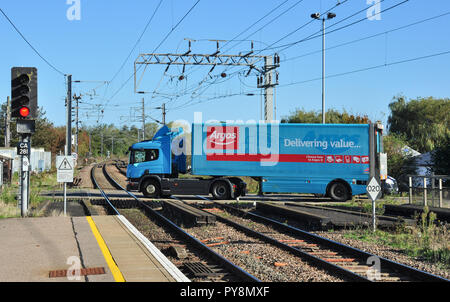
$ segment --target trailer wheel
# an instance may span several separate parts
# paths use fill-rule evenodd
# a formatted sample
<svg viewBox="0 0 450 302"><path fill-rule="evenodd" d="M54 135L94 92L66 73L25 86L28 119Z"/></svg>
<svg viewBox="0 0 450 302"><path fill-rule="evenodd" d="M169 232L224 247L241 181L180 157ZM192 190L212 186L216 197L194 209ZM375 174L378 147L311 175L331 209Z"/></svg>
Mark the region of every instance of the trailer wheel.
<svg viewBox="0 0 450 302"><path fill-rule="evenodd" d="M329 195L334 201L341 202L348 200L349 195L349 191L347 187L344 183L340 182L335 182L331 184L329 191Z"/></svg>
<svg viewBox="0 0 450 302"><path fill-rule="evenodd" d="M159 185L157 182L157 181L151 179L146 181L145 181L142 187L142 192L146 197L155 198L159 197L160 195L160 190Z"/></svg>
<svg viewBox="0 0 450 302"><path fill-rule="evenodd" d="M216 181L212 186L211 191L214 198L217 199L221 200L230 199L231 192L230 191L229 185L226 182L222 181Z"/></svg>

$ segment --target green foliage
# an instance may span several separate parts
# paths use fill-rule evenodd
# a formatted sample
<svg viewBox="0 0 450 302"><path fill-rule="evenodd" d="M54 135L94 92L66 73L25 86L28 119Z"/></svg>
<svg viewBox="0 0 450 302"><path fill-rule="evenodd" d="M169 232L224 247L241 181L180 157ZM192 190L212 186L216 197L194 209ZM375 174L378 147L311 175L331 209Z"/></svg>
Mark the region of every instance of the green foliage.
<svg viewBox="0 0 450 302"><path fill-rule="evenodd" d="M16 198L17 194L17 190L5 185L3 189L1 190L0 197L1 202L5 203L6 204L16 204L17 202Z"/></svg>
<svg viewBox="0 0 450 302"><path fill-rule="evenodd" d="M436 215L426 207L423 212L416 217L416 225L411 227L403 225L398 226L396 230L390 232L379 230L373 232L368 229L358 229L347 232L345 236L349 238L390 246L403 251L408 255L412 257L418 257L440 265L445 269L450 268L450 248L448 245L450 238L450 225L446 224L440 224L436 222Z"/></svg>
<svg viewBox="0 0 450 302"><path fill-rule="evenodd" d="M141 131L135 125L129 126L125 125L120 128L118 128L112 124L101 124L96 126L82 127L79 129L78 148L79 157L88 157L90 152L92 157L105 156L109 150L111 156L118 157L124 156L127 152L130 145L137 142L142 139ZM145 139L151 139L160 126L155 123L149 123L145 125ZM62 137L63 146L65 142L65 133Z"/></svg>
<svg viewBox="0 0 450 302"><path fill-rule="evenodd" d="M431 153L432 157L433 164L432 171L437 175L450 175L450 139L448 136L446 140L441 146L438 147ZM450 180L446 180L445 182L446 186L450 181Z"/></svg>
<svg viewBox="0 0 450 302"><path fill-rule="evenodd" d="M387 157L388 175L398 179L400 175L407 174L413 174L414 168L411 164L411 156L401 151L403 147L409 143L406 140L404 135L392 133L383 137L383 148L385 153L387 153Z"/></svg>
<svg viewBox="0 0 450 302"><path fill-rule="evenodd" d="M325 115L325 119L327 124L366 124L371 122L367 115L356 115L348 113L345 109L341 112L334 109L329 109ZM306 111L303 109L297 109L287 117L282 118L281 123L322 123L322 115L321 111Z"/></svg>
<svg viewBox="0 0 450 302"><path fill-rule="evenodd" d="M91 150L91 156L100 156L102 148L102 135L103 137L103 157L109 151L115 156L123 156L127 151L129 146L141 139L141 135L138 139L138 128L135 126L130 126L125 125L120 129L113 125L100 124L100 125L79 128L78 145L79 158L88 157ZM32 137L31 144L33 148L43 148L54 156L65 151L66 137L66 130L65 126L57 127L45 117L45 112L41 106L36 121L36 131ZM151 139L160 126L154 122L146 124L145 139ZM19 137L16 131L16 123L12 121L10 126L11 132L11 139L10 146L14 146L19 142ZM6 102L0 107L0 116L5 116L6 110ZM4 127L0 127L0 141L4 143L4 138L5 132ZM112 149L114 143L114 151ZM72 151L75 150L74 145Z"/></svg>
<svg viewBox="0 0 450 302"><path fill-rule="evenodd" d="M388 124L389 132L403 135L411 147L422 153L425 153L443 145L447 141L450 136L450 99L434 99L433 97L423 98L418 98L414 100L406 101L405 97L397 95L389 105L389 109L391 110L391 114L388 118Z"/></svg>

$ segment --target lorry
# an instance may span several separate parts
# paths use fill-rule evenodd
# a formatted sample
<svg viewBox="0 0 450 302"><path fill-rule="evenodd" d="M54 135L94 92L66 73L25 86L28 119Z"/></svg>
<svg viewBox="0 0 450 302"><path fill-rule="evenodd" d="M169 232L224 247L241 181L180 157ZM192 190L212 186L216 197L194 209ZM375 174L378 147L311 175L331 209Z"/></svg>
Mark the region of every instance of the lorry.
<svg viewBox="0 0 450 302"><path fill-rule="evenodd" d="M129 163L127 167L128 190L137 190L149 197L156 197L173 194L188 195L207 195L212 194L215 199L233 199L246 194L246 184L240 177L247 176L260 181L260 191L274 193L305 193L320 194L330 197L336 201L345 201L354 195L365 194L369 176L375 176L382 180L387 177L386 157L382 150L382 124L297 124L263 123L229 123L192 123L190 146L181 128L172 130L165 126L159 129L152 139L133 144L129 149ZM191 156L191 169L187 165L187 156ZM184 174L191 177L179 177Z"/></svg>

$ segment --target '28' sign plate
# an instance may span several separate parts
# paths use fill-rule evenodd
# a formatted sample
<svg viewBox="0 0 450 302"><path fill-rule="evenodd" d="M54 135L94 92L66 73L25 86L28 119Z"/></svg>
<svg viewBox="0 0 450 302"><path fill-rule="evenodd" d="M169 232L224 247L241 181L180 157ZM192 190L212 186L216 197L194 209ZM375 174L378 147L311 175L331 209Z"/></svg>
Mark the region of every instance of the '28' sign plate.
<svg viewBox="0 0 450 302"><path fill-rule="evenodd" d="M17 155L22 156L28 156L30 153L30 143L28 142L19 142L17 146Z"/></svg>

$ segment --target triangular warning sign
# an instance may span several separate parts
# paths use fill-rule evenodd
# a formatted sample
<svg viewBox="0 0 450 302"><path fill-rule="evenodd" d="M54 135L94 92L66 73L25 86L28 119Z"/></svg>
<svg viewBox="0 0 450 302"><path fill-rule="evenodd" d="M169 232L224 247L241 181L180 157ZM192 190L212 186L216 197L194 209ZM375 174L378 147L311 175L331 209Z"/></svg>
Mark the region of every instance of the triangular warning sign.
<svg viewBox="0 0 450 302"><path fill-rule="evenodd" d="M70 163L67 159L68 158L64 158L59 167L58 170L72 170L72 167Z"/></svg>

